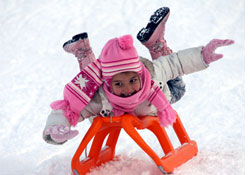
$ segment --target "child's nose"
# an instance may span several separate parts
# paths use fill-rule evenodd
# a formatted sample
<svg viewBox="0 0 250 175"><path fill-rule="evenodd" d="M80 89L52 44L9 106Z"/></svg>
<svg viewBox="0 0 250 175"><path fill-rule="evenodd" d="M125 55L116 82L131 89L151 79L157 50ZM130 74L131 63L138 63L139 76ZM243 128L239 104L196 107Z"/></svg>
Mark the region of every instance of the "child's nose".
<svg viewBox="0 0 250 175"><path fill-rule="evenodd" d="M124 94L127 96L132 94L134 91L132 87L128 85L129 86L126 86L124 90Z"/></svg>

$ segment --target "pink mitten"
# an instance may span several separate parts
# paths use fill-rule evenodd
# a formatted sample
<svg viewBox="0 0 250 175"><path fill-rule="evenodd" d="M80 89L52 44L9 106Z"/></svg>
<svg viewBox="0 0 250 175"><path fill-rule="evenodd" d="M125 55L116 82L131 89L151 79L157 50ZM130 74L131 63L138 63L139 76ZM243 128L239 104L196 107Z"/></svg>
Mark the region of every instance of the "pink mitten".
<svg viewBox="0 0 250 175"><path fill-rule="evenodd" d="M213 52L218 48L218 47L230 45L234 43L234 40L226 39L227 40L214 39L212 40L202 49L202 53L204 60L206 64L210 64L210 63L219 59L223 57L223 54L217 54Z"/></svg>
<svg viewBox="0 0 250 175"><path fill-rule="evenodd" d="M69 130L71 129L67 126L61 125L55 125L45 131L46 136L47 135L50 135L53 140L58 143L61 143L73 138L74 137L80 133L76 130Z"/></svg>

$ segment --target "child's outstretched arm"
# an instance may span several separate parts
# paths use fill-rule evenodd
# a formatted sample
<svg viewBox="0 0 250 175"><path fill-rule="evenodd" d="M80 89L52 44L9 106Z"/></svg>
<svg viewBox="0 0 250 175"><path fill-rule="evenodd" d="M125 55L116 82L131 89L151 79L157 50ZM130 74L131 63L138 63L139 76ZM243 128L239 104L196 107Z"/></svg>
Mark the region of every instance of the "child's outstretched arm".
<svg viewBox="0 0 250 175"><path fill-rule="evenodd" d="M48 143L58 145L62 144L78 135L78 131L76 130L72 130L71 128L72 124L70 124L70 122L65 116L65 112L64 110L56 109L58 108L52 104L52 110L47 119L47 120L43 133L43 139ZM97 93L94 97L84 109L82 109L80 114L81 116L78 120L77 122L80 122L90 117L99 115L103 105L102 104L101 97Z"/></svg>
<svg viewBox="0 0 250 175"><path fill-rule="evenodd" d="M156 80L165 82L175 78L179 76L183 76L184 74L188 74L196 72L203 70L207 68L211 62L215 61L223 57L223 55L214 53L214 52L218 47L225 46L235 43L234 42L233 40L223 40L215 39L211 41L204 47L205 46L203 46L182 50L167 56L163 56L153 62L156 77L155 78Z"/></svg>

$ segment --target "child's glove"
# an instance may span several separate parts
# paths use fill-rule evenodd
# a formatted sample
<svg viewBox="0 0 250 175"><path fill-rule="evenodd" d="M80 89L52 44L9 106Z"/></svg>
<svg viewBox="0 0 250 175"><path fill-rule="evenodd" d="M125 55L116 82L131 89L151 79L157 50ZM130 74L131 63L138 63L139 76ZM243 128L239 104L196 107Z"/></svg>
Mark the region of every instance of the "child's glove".
<svg viewBox="0 0 250 175"><path fill-rule="evenodd" d="M219 59L223 57L223 54L217 54L213 52L218 48L218 47L230 45L234 43L234 41L229 39L223 40L218 39L214 39L212 40L202 49L202 53L204 60L204 61L206 64L210 64L210 63Z"/></svg>
<svg viewBox="0 0 250 175"><path fill-rule="evenodd" d="M77 135L78 135L79 132L76 130L69 130L71 129L67 126L61 125L55 125L50 128L49 128L45 131L45 135L50 136L52 140L53 140L58 143L62 143L70 139L71 139Z"/></svg>

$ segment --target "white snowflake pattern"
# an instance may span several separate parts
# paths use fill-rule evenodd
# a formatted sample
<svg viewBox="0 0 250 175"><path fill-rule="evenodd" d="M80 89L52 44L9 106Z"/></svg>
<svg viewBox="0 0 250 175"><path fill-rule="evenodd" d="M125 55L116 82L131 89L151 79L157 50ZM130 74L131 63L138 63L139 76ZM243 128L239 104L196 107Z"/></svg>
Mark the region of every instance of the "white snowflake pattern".
<svg viewBox="0 0 250 175"><path fill-rule="evenodd" d="M93 92L92 91L88 94L91 96L93 96Z"/></svg>
<svg viewBox="0 0 250 175"><path fill-rule="evenodd" d="M82 77L82 74L80 74L76 79L75 81L76 82L74 83L79 85L82 90L84 86L85 87L86 87L86 83L90 80L86 80L88 79Z"/></svg>

